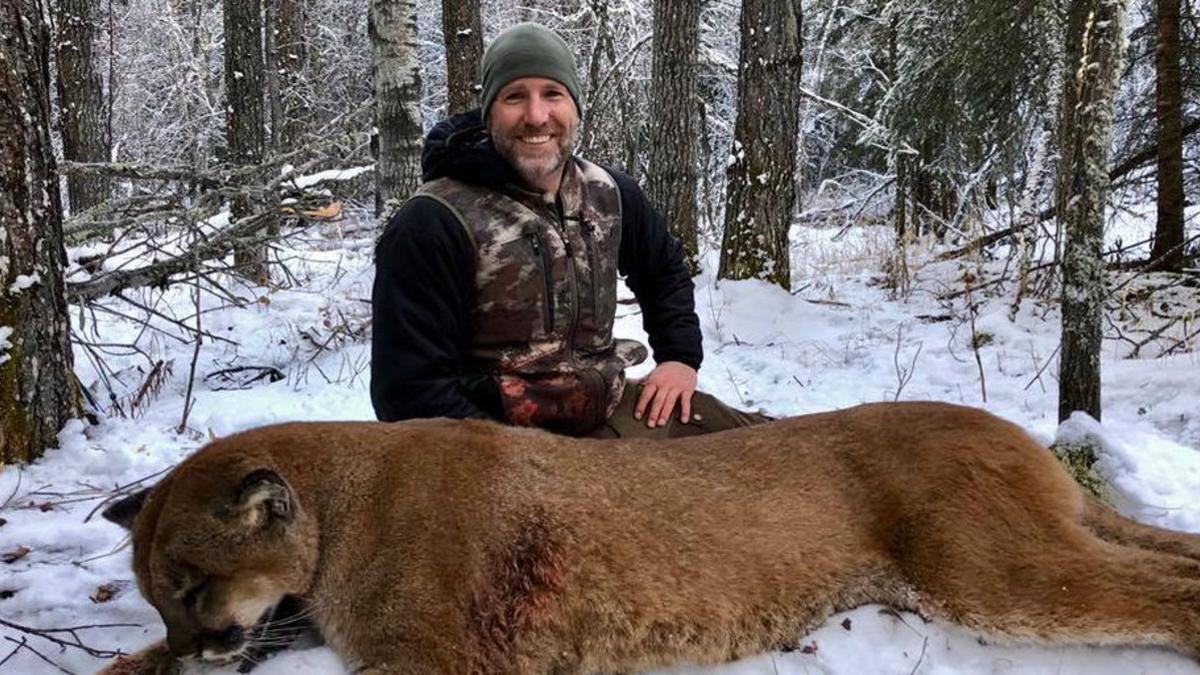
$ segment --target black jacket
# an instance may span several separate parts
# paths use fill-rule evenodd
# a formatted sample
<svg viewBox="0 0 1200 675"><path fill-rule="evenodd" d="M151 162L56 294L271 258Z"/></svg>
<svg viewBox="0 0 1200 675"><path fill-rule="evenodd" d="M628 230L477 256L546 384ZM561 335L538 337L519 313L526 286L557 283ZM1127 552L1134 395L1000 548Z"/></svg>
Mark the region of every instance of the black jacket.
<svg viewBox="0 0 1200 675"><path fill-rule="evenodd" d="M446 208L430 199L410 200L389 222L376 247L376 274L373 291L373 323L371 397L378 419L386 421L430 417L475 417L501 419L502 411L497 383L487 374L467 371L463 363L469 342L468 321L474 298L475 253L464 229ZM623 218L618 268L643 309L643 324L656 362L679 361L698 369L702 358L700 326L694 310L693 287L678 241L668 233L663 217L650 206L640 188L625 174L609 169L620 188ZM440 122L427 136L422 155L423 180L447 177L495 188L519 182L514 169L494 149L477 110Z"/></svg>

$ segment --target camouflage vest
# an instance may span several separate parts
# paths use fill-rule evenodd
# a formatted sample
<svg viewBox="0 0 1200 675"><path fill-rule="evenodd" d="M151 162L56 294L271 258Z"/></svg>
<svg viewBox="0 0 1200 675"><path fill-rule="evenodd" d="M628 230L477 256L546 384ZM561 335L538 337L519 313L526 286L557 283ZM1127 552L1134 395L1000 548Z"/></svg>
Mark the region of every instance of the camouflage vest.
<svg viewBox="0 0 1200 675"><path fill-rule="evenodd" d="M413 198L432 198L453 212L470 236L476 253L475 302L470 318L469 367L498 377L508 423L584 436L604 422L620 400L624 386L624 368L646 360L646 347L632 340L613 340L612 331L616 306L617 262L621 239L621 204L618 186L605 169L574 157L566 168L556 204L546 202L542 195L515 187L500 191L443 178L424 183Z"/></svg>

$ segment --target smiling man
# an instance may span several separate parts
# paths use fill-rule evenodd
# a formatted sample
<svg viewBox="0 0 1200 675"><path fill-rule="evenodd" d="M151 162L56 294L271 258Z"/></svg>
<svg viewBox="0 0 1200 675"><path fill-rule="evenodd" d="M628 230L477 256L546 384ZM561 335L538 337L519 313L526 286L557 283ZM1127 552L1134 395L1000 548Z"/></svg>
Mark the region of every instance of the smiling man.
<svg viewBox="0 0 1200 675"><path fill-rule="evenodd" d="M480 417L579 436L617 437L693 435L763 421L763 416L740 412L695 389L703 352L691 281L678 244L631 177L586 161L573 153L583 111L574 61L563 39L544 27L526 22L503 32L488 48L483 61L481 108L443 121L428 134L422 154L423 185L388 223L376 249L371 395L378 418L387 421L424 417ZM657 365L644 380L627 385L623 370L646 359L648 350L638 342L612 338L618 274L624 275L643 311L643 321Z"/></svg>

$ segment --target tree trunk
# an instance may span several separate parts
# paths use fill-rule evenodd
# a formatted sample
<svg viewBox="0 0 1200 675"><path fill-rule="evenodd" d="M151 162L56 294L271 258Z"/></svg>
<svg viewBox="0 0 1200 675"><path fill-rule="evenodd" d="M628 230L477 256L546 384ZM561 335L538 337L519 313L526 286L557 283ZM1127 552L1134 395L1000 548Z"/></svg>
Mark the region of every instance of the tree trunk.
<svg viewBox="0 0 1200 675"><path fill-rule="evenodd" d="M728 193L719 277L733 279L762 278L788 289L790 282L788 235L795 198L795 174L799 127L799 94L801 71L801 2L797 0L745 0L742 5L740 25L741 43L738 84L738 109L731 163L728 169Z"/></svg>
<svg viewBox="0 0 1200 675"><path fill-rule="evenodd" d="M420 153L422 138L422 127L419 107L420 83L416 36L416 0L370 0L368 26L373 56L374 84L378 134L378 151L376 167L377 194L376 201L377 214L381 214L404 201L418 186L420 178Z"/></svg>
<svg viewBox="0 0 1200 675"><path fill-rule="evenodd" d="M479 0L442 0L443 33L446 56L447 100L448 113L452 115L478 107L478 88L481 75L480 70L483 51L482 28Z"/></svg>
<svg viewBox="0 0 1200 675"><path fill-rule="evenodd" d="M1108 168L1113 132L1113 107L1124 48L1124 21L1126 0L1073 0L1069 10L1066 52L1068 77L1064 85L1061 134L1062 156L1059 168L1058 213L1065 232L1064 243L1062 294L1062 332L1059 377L1059 420L1065 420L1073 411L1082 410L1098 420L1101 416L1100 355L1104 301L1106 290L1105 266L1102 258L1106 200L1109 192Z"/></svg>
<svg viewBox="0 0 1200 675"><path fill-rule="evenodd" d="M57 0L55 13L56 31L55 43L64 159L82 162L106 162L110 160L111 142L101 74L97 67L98 53L96 29L99 19L98 0ZM95 175L75 174L68 177L67 183L70 211L77 213L104 202L110 197L110 184L107 178Z"/></svg>
<svg viewBox="0 0 1200 675"><path fill-rule="evenodd" d="M1181 0L1156 0L1157 18L1156 75L1156 113L1158 125L1157 151L1157 223L1150 259L1159 261L1153 267L1158 270L1179 270L1183 264L1184 220L1183 155L1182 132L1182 88L1180 50L1180 20Z"/></svg>
<svg viewBox="0 0 1200 675"><path fill-rule="evenodd" d="M699 273L697 184L698 176L697 144L700 137L700 103L697 92L700 5L693 0L655 0L654 15L653 95L651 110L647 191L651 203L661 209L672 233L682 242L686 259L693 274Z"/></svg>
<svg viewBox="0 0 1200 675"><path fill-rule="evenodd" d="M307 0L267 0L267 73L273 82L271 100L271 125L273 149L279 154L294 149L300 144L307 129L308 107L302 92L302 74L307 58L307 46L303 30L307 22Z"/></svg>
<svg viewBox="0 0 1200 675"><path fill-rule="evenodd" d="M264 155L264 65L262 45L262 12L260 0L223 0L223 19L225 42L226 136L230 162L236 165L253 165L261 163ZM266 249L263 245L249 245L235 253L235 264L246 277L262 283L267 280ZM232 215L234 220L249 216L254 206L243 198L237 198L232 205Z"/></svg>
<svg viewBox="0 0 1200 675"><path fill-rule="evenodd" d="M0 464L31 461L56 444L56 435L67 420L79 415L63 277L66 254L63 247L61 199L50 134L48 7L43 0L3 0L0 4L0 92L0 182Z"/></svg>

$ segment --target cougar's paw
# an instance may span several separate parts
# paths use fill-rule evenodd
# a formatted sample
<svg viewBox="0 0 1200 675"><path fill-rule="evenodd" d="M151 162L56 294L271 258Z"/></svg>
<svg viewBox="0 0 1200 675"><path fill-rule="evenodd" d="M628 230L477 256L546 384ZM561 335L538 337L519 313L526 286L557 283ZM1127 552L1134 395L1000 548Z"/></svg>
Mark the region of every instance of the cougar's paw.
<svg viewBox="0 0 1200 675"><path fill-rule="evenodd" d="M107 666L99 671L96 675L178 675L181 669L181 665L179 659L172 655L164 642L158 642L132 655L123 655L116 658Z"/></svg>

